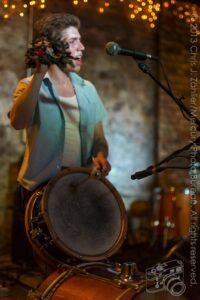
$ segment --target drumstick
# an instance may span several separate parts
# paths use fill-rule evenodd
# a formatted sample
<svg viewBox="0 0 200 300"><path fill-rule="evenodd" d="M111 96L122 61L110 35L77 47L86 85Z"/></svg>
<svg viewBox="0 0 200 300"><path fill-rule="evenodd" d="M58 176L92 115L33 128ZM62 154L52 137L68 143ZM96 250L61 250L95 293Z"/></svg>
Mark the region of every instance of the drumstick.
<svg viewBox="0 0 200 300"><path fill-rule="evenodd" d="M94 166L90 172L89 171L88 177L83 179L83 180L76 184L73 184L73 183L69 185L73 188L75 188L83 184L93 177L96 176L98 178L100 178L101 174L100 170L99 172Z"/></svg>

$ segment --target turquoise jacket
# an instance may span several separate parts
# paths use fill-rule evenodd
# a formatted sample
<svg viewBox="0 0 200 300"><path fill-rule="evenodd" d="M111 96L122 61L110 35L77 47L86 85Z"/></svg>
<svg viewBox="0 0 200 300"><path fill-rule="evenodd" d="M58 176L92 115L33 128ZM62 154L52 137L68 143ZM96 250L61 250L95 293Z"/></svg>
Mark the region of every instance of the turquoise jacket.
<svg viewBox="0 0 200 300"><path fill-rule="evenodd" d="M51 81L48 77L44 77L40 90L37 105L30 126L26 130L27 139L26 140L26 147L23 162L18 177L19 183L28 190L33 190L38 187L41 183L48 181L51 178L58 174L61 169L61 165L64 145L65 133L65 121L62 109L60 104L58 95ZM102 102L93 84L83 79L75 73L73 71L70 76L76 94L80 112L80 126L81 150L82 166L85 166L90 158L91 158L95 125L103 119L106 115L106 111ZM15 92L14 97L15 99L27 87L32 77L31 77L20 80Z"/></svg>

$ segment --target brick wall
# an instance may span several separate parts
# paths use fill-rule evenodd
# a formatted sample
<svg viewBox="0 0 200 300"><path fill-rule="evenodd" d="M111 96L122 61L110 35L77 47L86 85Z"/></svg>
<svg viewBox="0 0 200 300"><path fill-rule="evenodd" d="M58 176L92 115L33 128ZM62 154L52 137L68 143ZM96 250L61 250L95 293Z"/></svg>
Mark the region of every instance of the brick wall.
<svg viewBox="0 0 200 300"><path fill-rule="evenodd" d="M172 88L176 97L184 96L185 98L184 103L189 109L191 104L190 93L191 90L190 85L190 48L191 28L189 24L180 21L172 15L170 11L166 10L165 14L162 14L160 22L159 32L160 36L159 49L160 56L165 65L166 70L170 81L172 84ZM170 97L160 90L159 91L158 135L159 139L158 144L158 156L159 160L164 158L168 155L177 150L190 143L190 122L184 119L179 108ZM160 185L164 187L167 186L174 186L181 189L190 185L190 181L188 171L172 169L159 174L158 180ZM200 99L198 98L197 106L199 107ZM178 165L182 165L179 162Z"/></svg>
<svg viewBox="0 0 200 300"><path fill-rule="evenodd" d="M17 83L20 78L25 76L24 59L24 53L27 46L26 44L27 34L27 19L17 19L19 18L8 21L1 20L0 23L0 96L0 107L1 105L0 114L0 254L2 250L5 254L9 248L10 250L11 236L11 231L14 201L13 197L16 187L16 177L18 170L18 163L23 151L22 134L21 132L17 132L10 127L9 121L7 115L12 102L12 94Z"/></svg>

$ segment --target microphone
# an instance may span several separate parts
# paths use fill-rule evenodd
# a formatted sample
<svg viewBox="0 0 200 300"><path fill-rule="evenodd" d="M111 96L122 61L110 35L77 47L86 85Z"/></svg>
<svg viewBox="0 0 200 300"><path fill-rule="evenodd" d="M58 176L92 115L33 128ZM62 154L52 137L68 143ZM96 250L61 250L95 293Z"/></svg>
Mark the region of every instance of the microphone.
<svg viewBox="0 0 200 300"><path fill-rule="evenodd" d="M145 53L141 52L138 52L134 50L123 48L122 48L116 43L112 41L113 42L108 42L105 47L107 54L112 55L120 55L131 56L136 59L141 60L151 59L154 60L158 60L159 58L150 54Z"/></svg>
<svg viewBox="0 0 200 300"><path fill-rule="evenodd" d="M138 179L138 180L149 176L153 174L154 173L153 168L154 170L153 166L151 166L145 170L134 173L136 174L131 175L131 179L133 180Z"/></svg>
<svg viewBox="0 0 200 300"><path fill-rule="evenodd" d="M137 180L142 179L156 173L158 173L164 170L165 168L166 167L161 167L151 166L146 169L142 171L136 172L136 173L131 175L131 178L132 180L139 179Z"/></svg>

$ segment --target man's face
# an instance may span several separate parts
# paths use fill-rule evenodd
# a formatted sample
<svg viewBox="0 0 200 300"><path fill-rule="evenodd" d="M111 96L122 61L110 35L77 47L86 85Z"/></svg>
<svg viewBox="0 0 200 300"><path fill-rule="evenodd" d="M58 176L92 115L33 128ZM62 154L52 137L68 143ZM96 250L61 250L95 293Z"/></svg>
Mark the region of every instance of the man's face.
<svg viewBox="0 0 200 300"><path fill-rule="evenodd" d="M72 71L79 72L81 68L82 62L82 58L84 49L85 49L82 43L81 42L81 37L79 32L77 28L73 26L70 26L62 31L61 38L63 42L67 42L69 47L68 49L67 47L67 52L69 53L72 58L73 65L67 65L67 69L68 71Z"/></svg>

